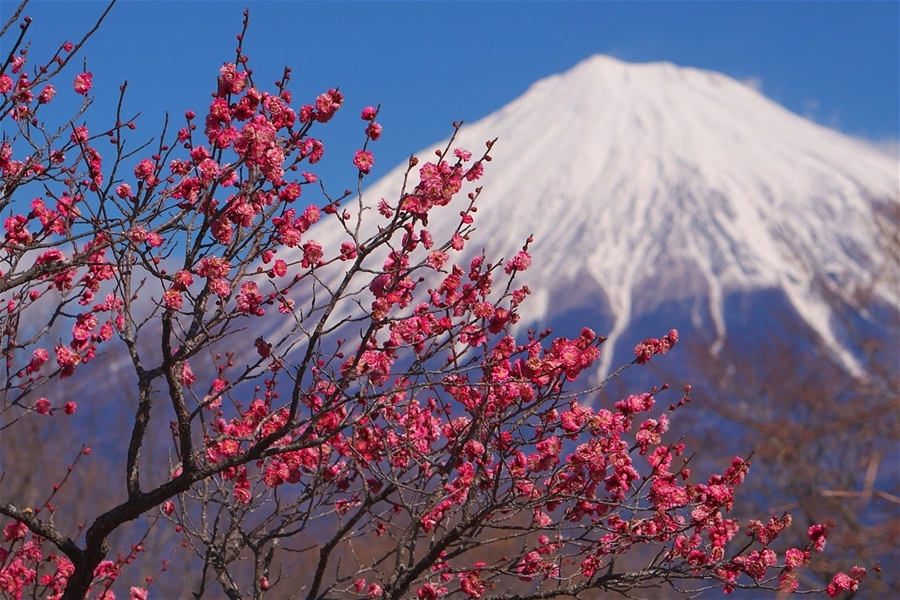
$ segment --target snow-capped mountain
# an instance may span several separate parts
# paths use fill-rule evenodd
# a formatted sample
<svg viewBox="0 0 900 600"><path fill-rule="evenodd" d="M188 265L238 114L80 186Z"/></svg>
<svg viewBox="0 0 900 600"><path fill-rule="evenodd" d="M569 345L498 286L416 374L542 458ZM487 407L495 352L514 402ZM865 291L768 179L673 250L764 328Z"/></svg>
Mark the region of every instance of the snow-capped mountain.
<svg viewBox="0 0 900 600"><path fill-rule="evenodd" d="M511 257L533 233L532 267L524 276L534 293L524 307L525 320L538 325L562 311L603 305L613 318L612 343L636 317L653 310L659 302L704 297L707 314L693 317L710 320L720 341L727 334L724 298L730 292L773 288L782 290L798 315L853 369L853 358L841 349L828 304L818 297L799 256L839 283L849 285L880 267L871 229L874 201L898 203L898 162L875 148L795 115L746 85L721 74L664 63L630 64L605 56L593 56L564 73L540 80L507 106L473 124L465 125L455 145L478 152L487 139L499 138L485 174L472 251L486 250L488 257ZM366 204L398 197L406 165L398 166L362 194ZM416 154L425 160L443 140ZM328 236L323 230L314 233L325 244ZM607 351L605 370L614 354Z"/></svg>

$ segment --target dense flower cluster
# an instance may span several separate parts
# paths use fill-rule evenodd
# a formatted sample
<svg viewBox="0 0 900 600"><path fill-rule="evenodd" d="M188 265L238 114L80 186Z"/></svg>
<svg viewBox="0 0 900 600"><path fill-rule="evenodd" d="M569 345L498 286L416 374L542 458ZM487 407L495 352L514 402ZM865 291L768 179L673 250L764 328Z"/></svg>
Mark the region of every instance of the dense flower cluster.
<svg viewBox="0 0 900 600"><path fill-rule="evenodd" d="M677 331L673 329L665 336L660 339L652 338L643 341L635 347L634 352L636 357L635 362L638 364L644 364L648 362L653 355L662 355L668 352L677 342L679 338Z"/></svg>

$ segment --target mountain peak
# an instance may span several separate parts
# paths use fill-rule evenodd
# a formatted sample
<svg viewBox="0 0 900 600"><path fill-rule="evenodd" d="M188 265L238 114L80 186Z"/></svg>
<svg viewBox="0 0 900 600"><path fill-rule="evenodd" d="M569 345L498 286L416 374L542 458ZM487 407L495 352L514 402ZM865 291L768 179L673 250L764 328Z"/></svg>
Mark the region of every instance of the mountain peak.
<svg viewBox="0 0 900 600"><path fill-rule="evenodd" d="M536 293L524 306L525 320L538 325L554 310L601 303L613 314L613 342L635 318L664 300L706 297L718 341L725 337L724 296L733 291L776 288L782 290L796 311L852 370L853 358L842 350L828 304L816 294L813 277L797 260L798 255L842 281L852 283L878 268L879 255L870 228L874 201L900 203L897 162L861 142L797 116L745 85L722 74L665 63L632 64L597 54L566 71L534 83L520 98L459 132L456 145L476 150L488 139L499 137L482 184L484 191L476 221L478 251L482 245L489 256L512 256L530 234L534 235L532 268L523 275ZM406 166L399 166L364 192L364 201L397 196ZM603 368L610 368L613 353L607 351ZM424 157L445 140L420 153Z"/></svg>

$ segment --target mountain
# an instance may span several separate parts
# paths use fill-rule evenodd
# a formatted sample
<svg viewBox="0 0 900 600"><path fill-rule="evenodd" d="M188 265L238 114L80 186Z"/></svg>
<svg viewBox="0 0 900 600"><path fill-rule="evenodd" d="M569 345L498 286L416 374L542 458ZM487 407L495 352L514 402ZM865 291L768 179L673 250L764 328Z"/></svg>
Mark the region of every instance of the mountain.
<svg viewBox="0 0 900 600"><path fill-rule="evenodd" d="M502 109L463 128L454 145L478 152L487 139L499 138L480 184L484 189L476 218L477 232L466 252L485 251L489 257L511 257L533 233L532 266L523 276L534 292L522 310L526 322L543 327L565 313L601 319L611 348L618 340L634 345L635 338L624 339L623 332L668 304L695 328L714 332L710 343L720 345L729 332L729 321L747 322L733 312L753 301L747 293L775 292L850 370L859 369L827 302L817 291L809 264L839 285L851 287L879 269L881 260L872 231L876 209L899 203L898 162L869 145L795 115L751 88L722 74L663 63L631 64L605 56L590 57L564 73L540 80ZM363 192L363 203L373 205L381 198L397 199L407 165L400 165ZM341 233L322 227L310 232L327 247ZM631 357L607 351L602 371ZM424 160L447 143L445 139L416 154ZM883 286L875 291L888 303L896 291ZM450 224L450 220L430 226L436 233Z"/></svg>

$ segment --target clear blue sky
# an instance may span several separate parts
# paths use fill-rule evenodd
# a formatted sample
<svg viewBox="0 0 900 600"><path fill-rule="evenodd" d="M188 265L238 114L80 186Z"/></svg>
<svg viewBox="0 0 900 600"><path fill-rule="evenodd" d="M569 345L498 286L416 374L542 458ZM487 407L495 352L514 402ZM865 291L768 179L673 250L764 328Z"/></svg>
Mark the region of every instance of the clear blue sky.
<svg viewBox="0 0 900 600"><path fill-rule="evenodd" d="M291 88L298 104L307 102L329 87L339 86L346 96L345 110L317 134L326 142L326 156L349 166L349 156L362 140L359 111L364 105L381 103L385 136L376 144L376 176L413 152L446 136L454 119L476 120L515 99L535 80L566 69L594 53L606 53L631 62L663 61L719 71L737 79L756 82L763 93L793 111L850 134L880 142L898 139L900 4L894 2L401 2L205 1L159 2L122 0L84 50L94 76L96 101L88 121L102 122L123 79L129 79L128 111L142 113L140 134L155 135L165 109L179 117L187 107L204 113L219 65L232 58L243 9L249 4L252 19L245 46L258 82L273 82L286 64L295 68ZM25 11L35 19L31 32L36 51L81 34L106 4L98 1L35 1ZM3 21L19 2L0 0ZM331 181L335 189L352 182Z"/></svg>

